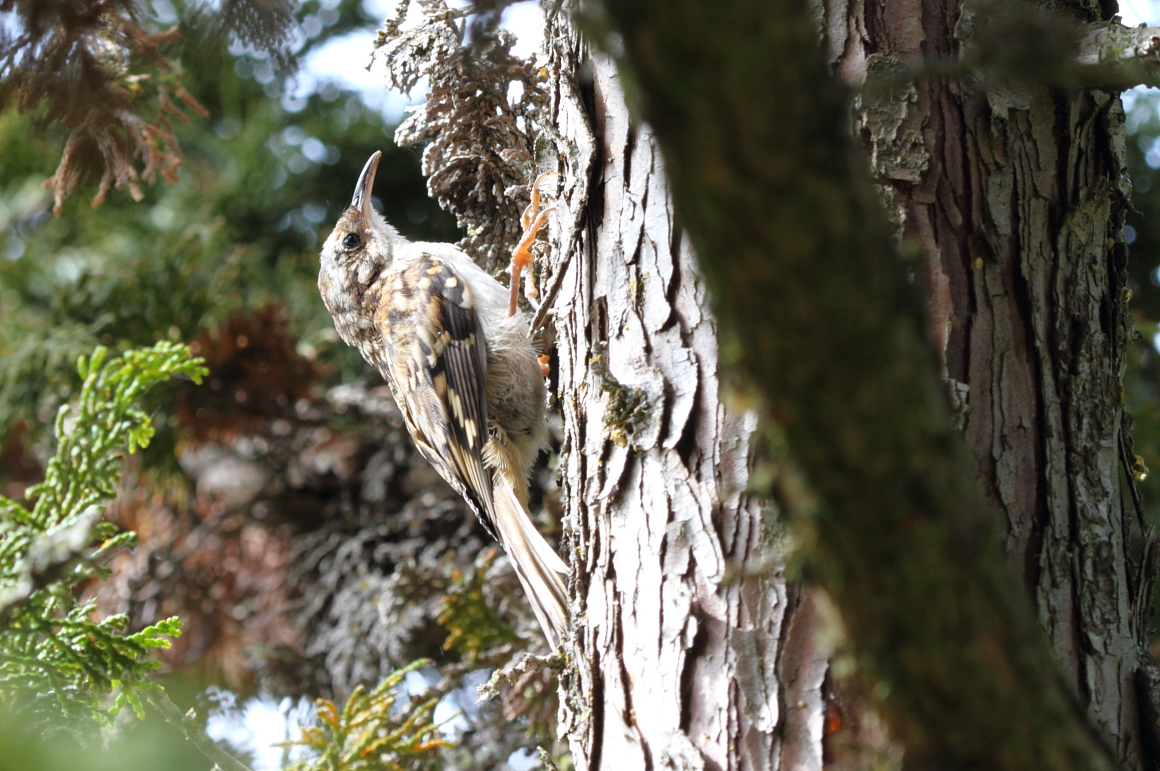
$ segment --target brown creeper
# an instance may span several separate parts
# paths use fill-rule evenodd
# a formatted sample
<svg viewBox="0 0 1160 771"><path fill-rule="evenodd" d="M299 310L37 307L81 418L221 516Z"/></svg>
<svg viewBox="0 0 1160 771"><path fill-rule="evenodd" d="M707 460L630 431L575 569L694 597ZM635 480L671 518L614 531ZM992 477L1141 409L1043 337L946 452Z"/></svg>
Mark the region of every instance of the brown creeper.
<svg viewBox="0 0 1160 771"><path fill-rule="evenodd" d="M509 313L509 291L452 244L412 243L401 237L371 205L371 192L381 153L375 152L364 167L351 203L325 242L320 255L319 290L340 335L386 378L417 448L447 482L464 497L486 529L505 547L551 647L558 647L567 622L565 586L561 577L567 567L532 524L527 508L527 478L535 458L547 444L546 393L539 362L522 312Z"/></svg>

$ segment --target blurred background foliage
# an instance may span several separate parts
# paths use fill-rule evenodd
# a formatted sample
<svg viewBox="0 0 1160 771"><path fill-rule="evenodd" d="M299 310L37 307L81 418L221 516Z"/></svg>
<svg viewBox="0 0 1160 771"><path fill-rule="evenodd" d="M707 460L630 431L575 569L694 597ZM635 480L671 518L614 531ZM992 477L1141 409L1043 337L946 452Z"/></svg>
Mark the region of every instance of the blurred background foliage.
<svg viewBox="0 0 1160 771"><path fill-rule="evenodd" d="M1125 376L1125 399L1128 410L1133 415L1135 451L1138 457L1136 479L1146 507L1147 521L1154 527L1160 525L1160 441L1160 90L1140 87L1123 95L1126 118L1128 167L1133 186L1133 194L1124 237L1129 245L1129 273L1133 295L1131 306L1141 339L1128 347L1128 366ZM1158 614L1154 612L1152 638L1157 641L1156 627ZM1152 653L1160 657L1160 644L1153 643ZM1125 501L1125 506L1131 508L1131 501Z"/></svg>
<svg viewBox="0 0 1160 771"><path fill-rule="evenodd" d="M285 767L304 758L268 744L300 738L288 719L319 697L343 705L357 687L370 689L420 657L434 662L405 676L406 692L442 698L430 715L448 741L431 767L487 769L529 768L535 744L552 745L555 698L551 674L533 674L482 708L465 687L530 646L543 645L509 568L461 501L415 453L383 383L336 335L316 290L317 248L348 201L363 163L375 149L385 153L376 180L376 206L404 235L415 240L456 241L455 219L429 199L420 169L420 148L399 149L393 142L394 127L364 95L301 68L311 53L360 29L373 34L383 20L362 0L251 3L292 10L283 29L262 28L270 19L247 16L248 1L151 0L138 4L113 0L113 10L133 7L147 36L178 29L156 44L168 67L151 82L183 89L206 112L171 122L182 160L176 180L141 185L138 203L128 186L110 191L99 208L92 205L103 173L97 160L80 158L75 189L54 218L51 179L74 131L52 118L52 106L0 110L0 494L18 501L44 474L56 411L79 392L76 359L102 344L117 352L165 341L187 343L210 367L202 385L183 379L151 389L143 402L158 431L148 449L129 459L108 519L139 534L140 545L113 558L109 578L80 587L100 616L125 613L132 632L173 615L185 621L184 633L162 657L161 681L183 710L192 707L213 735L260 768ZM119 721L105 749L41 745L20 731L0 732L0 767L51 768L111 766L209 768L156 714L141 723ZM44 9L34 0L0 1L0 43L8 42L22 20ZM369 62L370 43L346 54L351 69ZM539 473L538 497L555 486L546 465ZM0 80L13 76L10 62L0 62ZM457 624L450 601L473 626ZM257 729L252 714L275 724ZM130 58L125 78L139 77Z"/></svg>

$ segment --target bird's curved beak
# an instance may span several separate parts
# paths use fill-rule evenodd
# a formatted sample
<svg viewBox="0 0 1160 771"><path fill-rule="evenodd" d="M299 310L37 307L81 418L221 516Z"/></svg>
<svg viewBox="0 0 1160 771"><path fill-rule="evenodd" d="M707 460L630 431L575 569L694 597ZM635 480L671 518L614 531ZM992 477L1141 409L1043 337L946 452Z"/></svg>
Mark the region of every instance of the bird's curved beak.
<svg viewBox="0 0 1160 771"><path fill-rule="evenodd" d="M376 171L382 156L381 151L376 151L367 161L359 177L351 203L351 207L358 209L365 219L369 220L373 211L371 198Z"/></svg>

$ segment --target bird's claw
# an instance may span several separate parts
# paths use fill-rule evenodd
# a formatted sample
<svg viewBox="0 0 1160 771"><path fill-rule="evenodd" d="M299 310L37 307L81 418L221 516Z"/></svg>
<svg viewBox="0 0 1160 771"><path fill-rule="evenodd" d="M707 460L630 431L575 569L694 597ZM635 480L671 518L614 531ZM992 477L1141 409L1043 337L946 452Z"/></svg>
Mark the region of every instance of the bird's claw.
<svg viewBox="0 0 1160 771"><path fill-rule="evenodd" d="M530 203L521 216L522 236L512 256L511 265L511 293L509 305L509 316L516 314L519 291L519 282L521 270L532 261L531 247L539 233L546 226L548 216L556 209L555 205L540 209L540 187L546 180L558 177L558 172L545 172L538 176L532 186ZM530 270L524 295L530 299L539 297Z"/></svg>

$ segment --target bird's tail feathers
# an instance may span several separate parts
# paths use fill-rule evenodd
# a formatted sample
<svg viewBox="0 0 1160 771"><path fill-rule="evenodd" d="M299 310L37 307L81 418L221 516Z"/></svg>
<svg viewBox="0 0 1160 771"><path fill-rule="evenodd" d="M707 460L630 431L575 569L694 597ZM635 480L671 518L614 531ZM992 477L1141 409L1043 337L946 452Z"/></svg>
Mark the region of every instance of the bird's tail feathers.
<svg viewBox="0 0 1160 771"><path fill-rule="evenodd" d="M567 626L567 590L562 576L567 573L567 566L535 527L526 508L508 483L498 479L494 494L495 520L499 536L510 558L535 614L552 648L558 648Z"/></svg>

